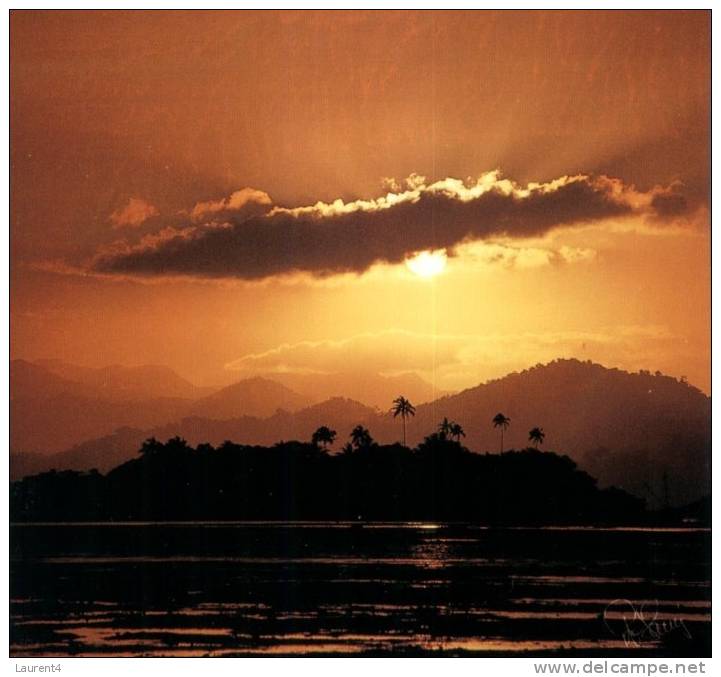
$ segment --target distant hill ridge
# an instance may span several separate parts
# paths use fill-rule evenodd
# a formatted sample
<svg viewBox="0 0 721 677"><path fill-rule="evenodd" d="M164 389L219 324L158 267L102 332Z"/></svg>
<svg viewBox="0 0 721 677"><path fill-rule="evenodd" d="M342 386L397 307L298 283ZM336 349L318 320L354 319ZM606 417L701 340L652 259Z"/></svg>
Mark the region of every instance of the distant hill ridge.
<svg viewBox="0 0 721 677"><path fill-rule="evenodd" d="M415 373L408 373L393 375L383 375L370 372L356 373L347 373L339 374L318 374L272 373L266 374L265 378L281 383L295 391L311 397L316 401L321 401L335 397L343 397L385 410L389 408L389 400L401 393L416 403L429 402L448 393L439 391Z"/></svg>
<svg viewBox="0 0 721 677"><path fill-rule="evenodd" d="M36 360L35 364L67 380L76 382L97 389L111 399L132 399L177 398L194 399L208 393L210 389L199 388L167 366L159 365L126 366L114 365L96 368L75 365L59 359Z"/></svg>
<svg viewBox="0 0 721 677"><path fill-rule="evenodd" d="M279 409L292 412L334 397L349 397L342 389L345 385L360 397L352 397L367 405L387 407L389 401L401 391L419 401L433 392L433 388L416 375L383 376L369 372L361 375L347 374L325 374L308 378L302 375L275 375L278 379L258 376L241 380L225 387L198 387L165 366L151 365L128 367L116 365L97 368L76 365L55 359L38 361L14 360L10 363L11 423L10 449L12 454L24 453L25 463L32 459L29 454L44 455L60 452L97 438L105 438L120 428L145 429L160 426L187 418L204 418L220 420L250 416L264 418L271 416ZM303 391L284 384L283 380L298 384Z"/></svg>
<svg viewBox="0 0 721 677"><path fill-rule="evenodd" d="M221 389L196 401L189 410L193 416L222 420L237 417L240 411L249 416L264 417L270 416L278 409L294 411L308 405L308 398L279 383L265 378L257 377L241 381Z"/></svg>

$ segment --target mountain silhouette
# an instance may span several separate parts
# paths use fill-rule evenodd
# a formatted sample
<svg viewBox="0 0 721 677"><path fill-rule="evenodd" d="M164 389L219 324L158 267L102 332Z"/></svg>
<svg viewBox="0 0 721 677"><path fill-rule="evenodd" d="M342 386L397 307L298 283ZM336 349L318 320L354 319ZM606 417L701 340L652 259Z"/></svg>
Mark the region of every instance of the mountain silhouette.
<svg viewBox="0 0 721 677"><path fill-rule="evenodd" d="M389 402L401 392L412 401L417 403L428 402L448 393L435 390L433 386L415 373L407 373L392 375L383 375L371 372L343 372L342 373L320 374L277 373L267 374L266 378L285 385L298 393L302 393L317 402L337 397L343 397L385 410L389 407Z"/></svg>
<svg viewBox="0 0 721 677"><path fill-rule="evenodd" d="M79 443L64 451L52 454L28 453L10 453L10 469L11 479L16 479L51 469L62 470L81 468L94 468L105 471L129 459L129 449L138 448L147 437L146 433L140 428L122 427L109 435Z"/></svg>
<svg viewBox="0 0 721 677"><path fill-rule="evenodd" d="M54 359L36 360L34 364L66 380L87 386L100 397L113 400L130 400L166 398L196 399L212 391L212 388L202 388L194 385L167 366L157 365L128 366L114 365L98 368L86 367Z"/></svg>
<svg viewBox="0 0 721 677"><path fill-rule="evenodd" d="M326 425L334 430L343 431L343 439L356 424L371 425L379 420L377 410L345 398L334 398L294 412L278 410L268 418L246 416L222 420L217 420L200 417L187 417L178 422L168 424L144 431L139 437L128 437L128 442L134 443L127 448L137 450L141 441L149 437L165 439L179 435L193 444L208 443L218 445L227 440L252 439L254 444L271 445L280 440L309 440L320 425ZM85 453L92 449L94 453L102 445L89 445L83 449ZM134 452L125 455L124 460L133 456ZM102 469L110 468L113 464L104 464ZM341 444L337 441L334 449L339 449ZM67 469L74 467L66 464Z"/></svg>
<svg viewBox="0 0 721 677"><path fill-rule="evenodd" d="M504 441L507 448L524 448L528 443L528 432L533 426L540 425L547 435L546 446L565 452L605 485L616 485L648 499L651 504L669 501L675 504L687 503L710 492L711 422L711 399L693 386L657 372L631 373L573 359L563 359L514 373L417 408L417 413L409 429L409 444L416 444L439 416L447 416L462 423L467 433L465 443L470 449L498 450L498 432L492 425L493 416L500 411L511 419Z"/></svg>
<svg viewBox="0 0 721 677"><path fill-rule="evenodd" d="M84 386L80 383L57 374L37 364L21 359L10 361L9 372L10 386L10 401L17 400L47 398L56 397L61 395L78 396L90 396L94 389Z"/></svg>
<svg viewBox="0 0 721 677"><path fill-rule="evenodd" d="M314 375L284 374L240 380L225 387L197 387L167 367L154 365L134 367L114 366L92 368L52 359L34 361L12 360L10 366L11 418L10 453L25 466L35 466L32 456L64 451L95 438L106 438L121 428L145 429L192 417L222 420L245 416L269 417L278 409L293 411L336 397L344 397L384 409L397 392L404 391L417 402L431 399L433 387L414 374L387 376L370 373L361 374L345 373Z"/></svg>
<svg viewBox="0 0 721 677"><path fill-rule="evenodd" d="M252 439L254 444L273 444L280 439L297 439L310 440L313 433L319 426L318 421L323 421L333 429L345 431L360 423L371 425L378 420L378 410L344 398L333 398L324 402L293 412L278 410L269 418L245 416L220 420L196 416L188 416L177 421L146 429L122 427L110 434L80 443L64 451L52 454L22 453L11 454L11 478L16 479L46 470L95 469L105 472L136 455L144 440L150 437L166 439L179 435L193 444L208 443L218 445L227 440ZM336 442L336 449L342 445Z"/></svg>
<svg viewBox="0 0 721 677"><path fill-rule="evenodd" d="M243 380L222 389L196 401L190 408L190 414L197 417L215 419L230 419L241 415L259 417L266 417L270 416L279 409L294 411L309 405L308 398L277 382L263 378L258 377Z"/></svg>
<svg viewBox="0 0 721 677"><path fill-rule="evenodd" d="M119 428L146 429L191 416L225 419L246 415L268 417L279 408L294 410L314 402L275 382L264 379L249 379L218 390L196 387L169 368L156 366L88 368L55 360L45 360L34 363L23 360L13 360L10 365L11 401L11 452L28 452L40 455L44 452L58 452L97 437L105 438ZM29 457L23 463L33 463Z"/></svg>
<svg viewBox="0 0 721 677"><path fill-rule="evenodd" d="M436 429L443 417L461 424L466 434L464 445L476 452L498 452L499 434L492 421L499 411L512 420L504 433L504 448L526 448L529 430L539 426L545 433L544 447L564 453L599 480L602 486L616 485L646 499L650 505L682 505L710 493L711 398L689 384L658 373L631 373L577 360L555 360L416 407L416 415L407 421L407 443L412 447ZM194 445L205 442L219 444L228 439L245 444L272 444L280 440L308 440L319 426L326 425L340 433L332 450L339 450L356 424L365 426L379 443L388 444L402 440L401 421L389 413L391 401L381 410L344 398L335 398L294 411L280 410L269 416L238 416L222 420L206 416L181 416L151 427L135 426L85 441L57 455L38 457L14 454L11 470L12 477L22 476L18 469L32 467L34 472L51 468L87 469L95 467L104 472L125 459L133 458L143 440L152 436L164 440L179 434Z"/></svg>
<svg viewBox="0 0 721 677"><path fill-rule="evenodd" d="M10 452L33 452L37 453L58 452L82 441L107 434L122 426L151 427L179 418L187 409L189 400L167 397L159 397L152 399L131 399L129 391L125 390L126 395L120 396L115 388L103 388L96 383L74 381L51 372L39 365L22 360L15 360L10 363Z"/></svg>

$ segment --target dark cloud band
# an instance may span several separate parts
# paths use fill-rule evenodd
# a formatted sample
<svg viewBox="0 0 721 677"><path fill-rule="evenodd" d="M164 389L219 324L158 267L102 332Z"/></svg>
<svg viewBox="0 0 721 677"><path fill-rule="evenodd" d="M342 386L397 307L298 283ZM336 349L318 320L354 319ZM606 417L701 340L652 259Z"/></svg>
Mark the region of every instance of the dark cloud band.
<svg viewBox="0 0 721 677"><path fill-rule="evenodd" d="M532 184L524 189L491 173L470 186L452 178L428 186L416 180L404 192L365 202L320 204L313 207L293 209L276 208L264 215L232 217L222 224L214 223L167 230L134 246L121 247L98 255L91 266L95 272L150 276L169 275L234 278L252 280L297 272L321 276L350 272L362 273L375 263L401 263L408 255L421 250L446 248L452 255L454 247L464 242L501 236L518 238L541 235L558 226L587 223L637 213L661 219L677 215L684 205L682 196L659 190L642 194L612 178L566 177L548 184Z"/></svg>

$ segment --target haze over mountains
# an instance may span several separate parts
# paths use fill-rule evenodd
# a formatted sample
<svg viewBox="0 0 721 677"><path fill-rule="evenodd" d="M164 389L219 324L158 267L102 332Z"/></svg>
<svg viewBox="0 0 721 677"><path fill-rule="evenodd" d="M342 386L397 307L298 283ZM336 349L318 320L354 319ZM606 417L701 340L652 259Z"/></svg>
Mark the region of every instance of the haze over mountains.
<svg viewBox="0 0 721 677"><path fill-rule="evenodd" d="M448 393L436 389L415 373L407 373L395 375L381 375L366 371L366 372L323 374L275 373L266 377L283 384L295 391L311 397L318 402L334 397L345 397L385 411L389 409L391 400L402 393L415 403L429 402Z"/></svg>
<svg viewBox="0 0 721 677"><path fill-rule="evenodd" d="M99 368L80 366L60 360L36 360L34 364L64 379L81 384L97 392L101 397L104 393L110 399L126 399L179 398L191 399L199 397L213 389L198 387L180 376L169 367L156 365L130 366L113 365ZM15 363L23 362L19 360Z"/></svg>
<svg viewBox="0 0 721 677"><path fill-rule="evenodd" d="M416 416L408 421L408 444L415 445L436 428L443 416L459 422L466 430L465 446L477 452L499 452L501 437L490 421L499 410L512 419L504 440L504 449L527 447L529 429L540 425L547 434L545 448L569 455L604 485L616 484L657 504L686 502L710 493L711 399L694 387L658 373L630 373L576 360L556 360L422 405L417 395L432 388L417 377L405 379L406 386L417 385L417 392L399 388L399 379L366 377L353 393L372 393L370 404L379 404L385 392L384 409L344 397L322 398L351 376L326 377L284 375L283 384L267 378L248 379L211 393L195 387L168 369L152 367L87 370L51 363L11 362L11 473L14 478L53 467L106 470L135 455L143 440L152 436L162 440L179 435L194 445L205 442L219 446L224 440L268 445L281 440L309 439L316 428L325 424L339 432L334 448L340 449L354 425L364 424L380 443L400 440L400 420L387 413L392 398L402 393L417 405ZM165 386L172 396L162 397Z"/></svg>
<svg viewBox="0 0 721 677"><path fill-rule="evenodd" d="M83 440L105 434L120 427L130 425L144 427L157 425L182 415L189 400L177 396L179 389L179 377L169 370L149 368L144 379L137 371L121 367L104 370L79 370L74 373L76 380L67 377L73 370L69 365L58 374L39 365L21 360L15 360L10 363L10 450L43 453L59 451ZM172 396L159 396L163 385L169 385ZM186 397L196 390L187 382Z"/></svg>
<svg viewBox="0 0 721 677"><path fill-rule="evenodd" d="M11 451L38 454L56 453L88 440L109 435L122 428L144 429L169 424L190 417L224 420L245 416L267 418L279 410L293 412L334 397L349 397L387 411L393 398L402 392L417 403L431 399L434 391L432 386L414 374L383 376L369 372L362 374L322 374L318 375L280 374L270 378L256 377L244 379L222 388L197 387L167 367L156 366L88 368L56 360L13 360L10 365L11 401Z"/></svg>

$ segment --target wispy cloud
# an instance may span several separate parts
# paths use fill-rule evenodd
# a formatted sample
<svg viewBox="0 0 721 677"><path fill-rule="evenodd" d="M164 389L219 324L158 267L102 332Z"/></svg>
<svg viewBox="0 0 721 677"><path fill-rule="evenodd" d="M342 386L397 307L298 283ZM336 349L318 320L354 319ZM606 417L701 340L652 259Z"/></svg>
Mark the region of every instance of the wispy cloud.
<svg viewBox="0 0 721 677"><path fill-rule="evenodd" d="M199 221L210 218L216 218L246 212L247 217L254 213L263 213L272 203L270 196L265 192L251 188L242 188L228 197L215 201L198 202L191 211L190 216L193 221Z"/></svg>
<svg viewBox="0 0 721 677"><path fill-rule="evenodd" d="M480 264L489 267L499 267L507 269L527 269L548 266L588 262L594 260L597 253L595 249L568 246L552 247L534 245L526 243L521 243L512 245L500 242L475 242L459 246L456 250L462 260L474 266Z"/></svg>
<svg viewBox="0 0 721 677"><path fill-rule="evenodd" d="M283 344L266 351L246 354L227 364L226 368L246 375L278 373L333 373L344 372L360 365L371 371L388 374L414 372L444 388L460 387L529 366L530 362L544 362L560 357L591 359L630 370L659 368L670 347L677 351L689 351L684 338L659 325L622 325L591 331L527 332L508 334L430 334L396 330L360 334L338 340L306 341Z"/></svg>
<svg viewBox="0 0 721 677"><path fill-rule="evenodd" d="M113 212L109 218L114 229L118 229L128 227L138 227L149 218L160 215L158 209L148 202L140 198L131 197L127 205Z"/></svg>

